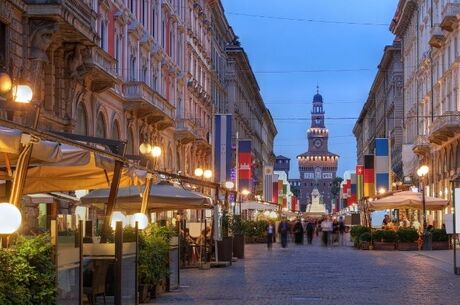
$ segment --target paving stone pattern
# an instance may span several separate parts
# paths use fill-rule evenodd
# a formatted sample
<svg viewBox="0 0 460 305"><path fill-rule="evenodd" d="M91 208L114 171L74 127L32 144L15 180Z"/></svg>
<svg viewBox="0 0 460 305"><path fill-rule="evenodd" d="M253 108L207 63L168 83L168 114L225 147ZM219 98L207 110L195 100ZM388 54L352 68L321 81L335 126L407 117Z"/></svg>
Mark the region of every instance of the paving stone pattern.
<svg viewBox="0 0 460 305"><path fill-rule="evenodd" d="M309 246L297 246L290 244L288 248L282 249L276 244L271 252L262 245L246 245L246 259L240 260L231 267L207 270L190 269L182 272L181 289L163 295L152 304L203 305L266 305L331 304L345 305L349 304L370 305L379 304L460 305L460 278L446 268L441 268L433 258L413 253L405 253L394 251L361 251L348 247L340 247L324 248L317 245Z"/></svg>

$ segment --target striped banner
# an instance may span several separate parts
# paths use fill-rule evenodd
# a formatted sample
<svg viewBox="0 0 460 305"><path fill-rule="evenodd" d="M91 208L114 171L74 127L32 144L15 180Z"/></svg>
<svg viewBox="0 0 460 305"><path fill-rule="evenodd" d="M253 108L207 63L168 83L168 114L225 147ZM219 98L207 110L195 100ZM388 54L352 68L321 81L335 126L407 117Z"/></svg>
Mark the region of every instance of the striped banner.
<svg viewBox="0 0 460 305"><path fill-rule="evenodd" d="M364 158L364 165L363 186L364 184L363 192L363 196L366 197L371 197L375 195L374 173L374 155L365 155Z"/></svg>
<svg viewBox="0 0 460 305"><path fill-rule="evenodd" d="M231 181L232 159L232 114L216 114L214 122L214 160L215 178L215 182L221 184L227 181Z"/></svg>
<svg viewBox="0 0 460 305"><path fill-rule="evenodd" d="M390 190L390 179L389 170L390 166L389 147L389 140L386 138L376 138L375 143L375 185L375 189L379 192L386 192Z"/></svg>
<svg viewBox="0 0 460 305"><path fill-rule="evenodd" d="M360 201L363 197L363 181L364 169L363 165L357 165L356 168L356 197L357 201Z"/></svg>
<svg viewBox="0 0 460 305"><path fill-rule="evenodd" d="M347 179L346 181L347 191L347 206L351 205L352 201L351 184L351 179Z"/></svg>
<svg viewBox="0 0 460 305"><path fill-rule="evenodd" d="M238 177L239 181L238 186L240 192L246 189L252 193L252 157L251 140L238 140Z"/></svg>
<svg viewBox="0 0 460 305"><path fill-rule="evenodd" d="M283 180L278 180L278 203L279 205L283 205L283 201L285 193L284 192L284 187Z"/></svg>
<svg viewBox="0 0 460 305"><path fill-rule="evenodd" d="M273 179L276 180L273 182L273 186L272 189L273 193L272 200L270 200L274 203L278 203L279 192L278 189L278 183L277 179L278 179L277 175L274 175Z"/></svg>
<svg viewBox="0 0 460 305"><path fill-rule="evenodd" d="M263 197L265 201L271 202L273 198L273 167L271 166L265 166L264 171L264 180Z"/></svg>

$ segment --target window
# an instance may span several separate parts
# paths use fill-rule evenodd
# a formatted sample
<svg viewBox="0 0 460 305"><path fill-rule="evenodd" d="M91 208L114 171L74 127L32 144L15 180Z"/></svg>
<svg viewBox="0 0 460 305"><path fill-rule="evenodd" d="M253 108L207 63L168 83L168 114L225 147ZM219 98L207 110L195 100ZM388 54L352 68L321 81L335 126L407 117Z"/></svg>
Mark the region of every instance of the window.
<svg viewBox="0 0 460 305"><path fill-rule="evenodd" d="M103 113L99 113L97 118L96 127L96 137L103 138L107 137L106 136L106 126L104 118L102 114Z"/></svg>
<svg viewBox="0 0 460 305"><path fill-rule="evenodd" d="M105 21L101 19L100 24L100 38L101 36L100 43L100 47L105 50L106 50L106 45L107 45L106 41L107 39L106 30L106 26Z"/></svg>
<svg viewBox="0 0 460 305"><path fill-rule="evenodd" d="M120 64L121 58L121 36L119 35L116 36L115 47L115 51L116 67L116 71L118 75L122 74L120 72L121 62Z"/></svg>
<svg viewBox="0 0 460 305"><path fill-rule="evenodd" d="M77 115L77 119L76 134L83 135L88 135L87 121L87 117L85 108L83 104L83 103L80 102L77 106L76 115Z"/></svg>
<svg viewBox="0 0 460 305"><path fill-rule="evenodd" d="M153 8L152 15L151 21L152 19L151 32L152 36L155 37L156 21L156 13L155 8Z"/></svg>

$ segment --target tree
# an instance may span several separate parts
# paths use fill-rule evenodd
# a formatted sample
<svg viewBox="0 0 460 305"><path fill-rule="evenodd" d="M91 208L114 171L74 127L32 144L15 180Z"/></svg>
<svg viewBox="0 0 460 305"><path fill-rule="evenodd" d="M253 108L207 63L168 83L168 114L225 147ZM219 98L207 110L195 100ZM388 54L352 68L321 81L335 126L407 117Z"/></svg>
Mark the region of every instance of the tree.
<svg viewBox="0 0 460 305"><path fill-rule="evenodd" d="M343 181L343 178L339 177L335 177L332 183L332 185L331 192L335 200L336 198L337 200L339 193L340 195L340 186Z"/></svg>

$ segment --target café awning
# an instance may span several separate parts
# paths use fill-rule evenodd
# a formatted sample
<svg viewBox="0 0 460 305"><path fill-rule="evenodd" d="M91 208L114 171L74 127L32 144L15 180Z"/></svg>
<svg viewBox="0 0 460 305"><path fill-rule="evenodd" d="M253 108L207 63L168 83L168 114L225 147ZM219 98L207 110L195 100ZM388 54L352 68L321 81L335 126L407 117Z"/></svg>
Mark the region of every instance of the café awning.
<svg viewBox="0 0 460 305"><path fill-rule="evenodd" d="M278 205L272 204L268 204L256 201L249 201L247 202L242 202L241 205L241 209L244 210L249 210L268 211L274 211L278 210Z"/></svg>
<svg viewBox="0 0 460 305"><path fill-rule="evenodd" d="M212 208L212 199L197 192L193 192L164 181L151 186L147 209L151 211L163 211L185 209L207 209ZM132 186L128 187L121 187L118 192L117 199L117 209L125 211L140 211L144 186ZM94 205L102 207L107 202L109 194L109 189L99 189L91 192L80 199L83 205Z"/></svg>
<svg viewBox="0 0 460 305"><path fill-rule="evenodd" d="M422 209L423 207L422 193L418 192L406 191L396 192L389 196L373 201L369 202L369 210L376 211L374 210L397 209ZM425 196L425 200L426 210L440 210L444 208L448 205L448 200L438 198Z"/></svg>
<svg viewBox="0 0 460 305"><path fill-rule="evenodd" d="M70 145L45 140L31 139L37 142L33 146L23 194L43 193L54 192L71 191L83 189L92 189L105 188L109 187L113 176L114 165L115 161L94 152ZM18 130L4 127L0 127L0 180L6 180L11 179L11 171L15 170L18 158L21 148L21 142L28 141L31 136ZM125 166L122 171L120 186L127 186L139 183L135 170Z"/></svg>

